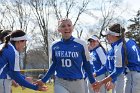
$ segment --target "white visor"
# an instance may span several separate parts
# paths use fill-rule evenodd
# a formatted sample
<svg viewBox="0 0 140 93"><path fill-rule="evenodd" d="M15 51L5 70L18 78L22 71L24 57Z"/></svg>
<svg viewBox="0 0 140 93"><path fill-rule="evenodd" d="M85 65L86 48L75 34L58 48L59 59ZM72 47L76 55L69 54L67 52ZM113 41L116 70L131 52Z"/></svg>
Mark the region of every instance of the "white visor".
<svg viewBox="0 0 140 93"><path fill-rule="evenodd" d="M95 36L94 35L88 39L88 41L92 40L90 39L95 40L99 41L99 39Z"/></svg>
<svg viewBox="0 0 140 93"><path fill-rule="evenodd" d="M10 41L19 41L24 40L31 41L31 38L29 36L25 35L24 36L11 38Z"/></svg>
<svg viewBox="0 0 140 93"><path fill-rule="evenodd" d="M103 31L102 34L104 35L108 35L108 34L116 36L121 36L121 33L119 33L113 32L108 29L107 31Z"/></svg>

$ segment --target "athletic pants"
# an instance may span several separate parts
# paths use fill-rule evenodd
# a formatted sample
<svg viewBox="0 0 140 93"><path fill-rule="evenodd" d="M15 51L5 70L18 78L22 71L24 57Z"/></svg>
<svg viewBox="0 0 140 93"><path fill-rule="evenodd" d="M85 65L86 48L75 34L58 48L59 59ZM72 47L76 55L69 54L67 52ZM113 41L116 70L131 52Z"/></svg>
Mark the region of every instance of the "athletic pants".
<svg viewBox="0 0 140 93"><path fill-rule="evenodd" d="M85 93L85 86L84 79L80 79L69 81L71 80L65 80L61 78L56 77L55 81L54 90L55 93Z"/></svg>
<svg viewBox="0 0 140 93"><path fill-rule="evenodd" d="M131 71L126 74L125 88L125 93L140 93L140 72L135 71Z"/></svg>
<svg viewBox="0 0 140 93"><path fill-rule="evenodd" d="M8 79L0 79L0 93L11 93L11 86L12 80Z"/></svg>

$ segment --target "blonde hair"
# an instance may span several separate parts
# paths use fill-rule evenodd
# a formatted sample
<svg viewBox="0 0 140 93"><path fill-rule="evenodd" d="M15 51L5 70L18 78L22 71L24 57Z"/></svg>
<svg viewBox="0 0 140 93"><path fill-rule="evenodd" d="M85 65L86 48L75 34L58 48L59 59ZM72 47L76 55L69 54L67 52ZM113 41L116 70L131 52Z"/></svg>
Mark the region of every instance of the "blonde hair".
<svg viewBox="0 0 140 93"><path fill-rule="evenodd" d="M68 18L63 18L59 20L58 23L58 29L61 25L63 23L61 22L68 21L72 23L72 21Z"/></svg>

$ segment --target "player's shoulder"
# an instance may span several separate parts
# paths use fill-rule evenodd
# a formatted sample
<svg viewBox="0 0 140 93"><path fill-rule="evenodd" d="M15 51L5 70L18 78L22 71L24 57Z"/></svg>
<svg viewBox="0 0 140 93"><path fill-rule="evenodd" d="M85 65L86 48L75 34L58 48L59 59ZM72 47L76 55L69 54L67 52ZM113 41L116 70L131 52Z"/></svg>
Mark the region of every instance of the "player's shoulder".
<svg viewBox="0 0 140 93"><path fill-rule="evenodd" d="M126 45L129 46L136 45L136 41L134 39L130 38L126 38L125 41L126 41Z"/></svg>
<svg viewBox="0 0 140 93"><path fill-rule="evenodd" d="M75 38L74 41L75 42L85 46L86 45L87 45L85 41L78 38Z"/></svg>
<svg viewBox="0 0 140 93"><path fill-rule="evenodd" d="M53 41L51 45L52 46L54 46L60 43L61 41L61 39L60 39Z"/></svg>
<svg viewBox="0 0 140 93"><path fill-rule="evenodd" d="M96 51L103 52L103 48L100 46L96 48Z"/></svg>

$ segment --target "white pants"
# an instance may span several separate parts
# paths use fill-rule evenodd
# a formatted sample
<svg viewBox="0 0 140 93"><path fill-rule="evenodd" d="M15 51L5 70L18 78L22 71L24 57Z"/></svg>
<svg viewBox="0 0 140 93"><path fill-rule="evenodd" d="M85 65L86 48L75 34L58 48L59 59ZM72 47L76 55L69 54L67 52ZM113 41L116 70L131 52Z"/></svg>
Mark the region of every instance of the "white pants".
<svg viewBox="0 0 140 93"><path fill-rule="evenodd" d="M125 76L126 75L122 74L121 75L117 77L117 81L115 83L115 87L112 91L112 93L124 93L124 88L125 90L124 86L125 82Z"/></svg>
<svg viewBox="0 0 140 93"><path fill-rule="evenodd" d="M8 79L0 79L0 93L11 93L11 86L12 80Z"/></svg>
<svg viewBox="0 0 140 93"><path fill-rule="evenodd" d="M55 93L85 93L85 86L84 79L73 81L64 80L60 78L57 78L56 76L54 89Z"/></svg>
<svg viewBox="0 0 140 93"><path fill-rule="evenodd" d="M126 73L126 77L125 88L125 93L140 93L140 73L135 71L130 71L130 73L129 71L127 75Z"/></svg>

